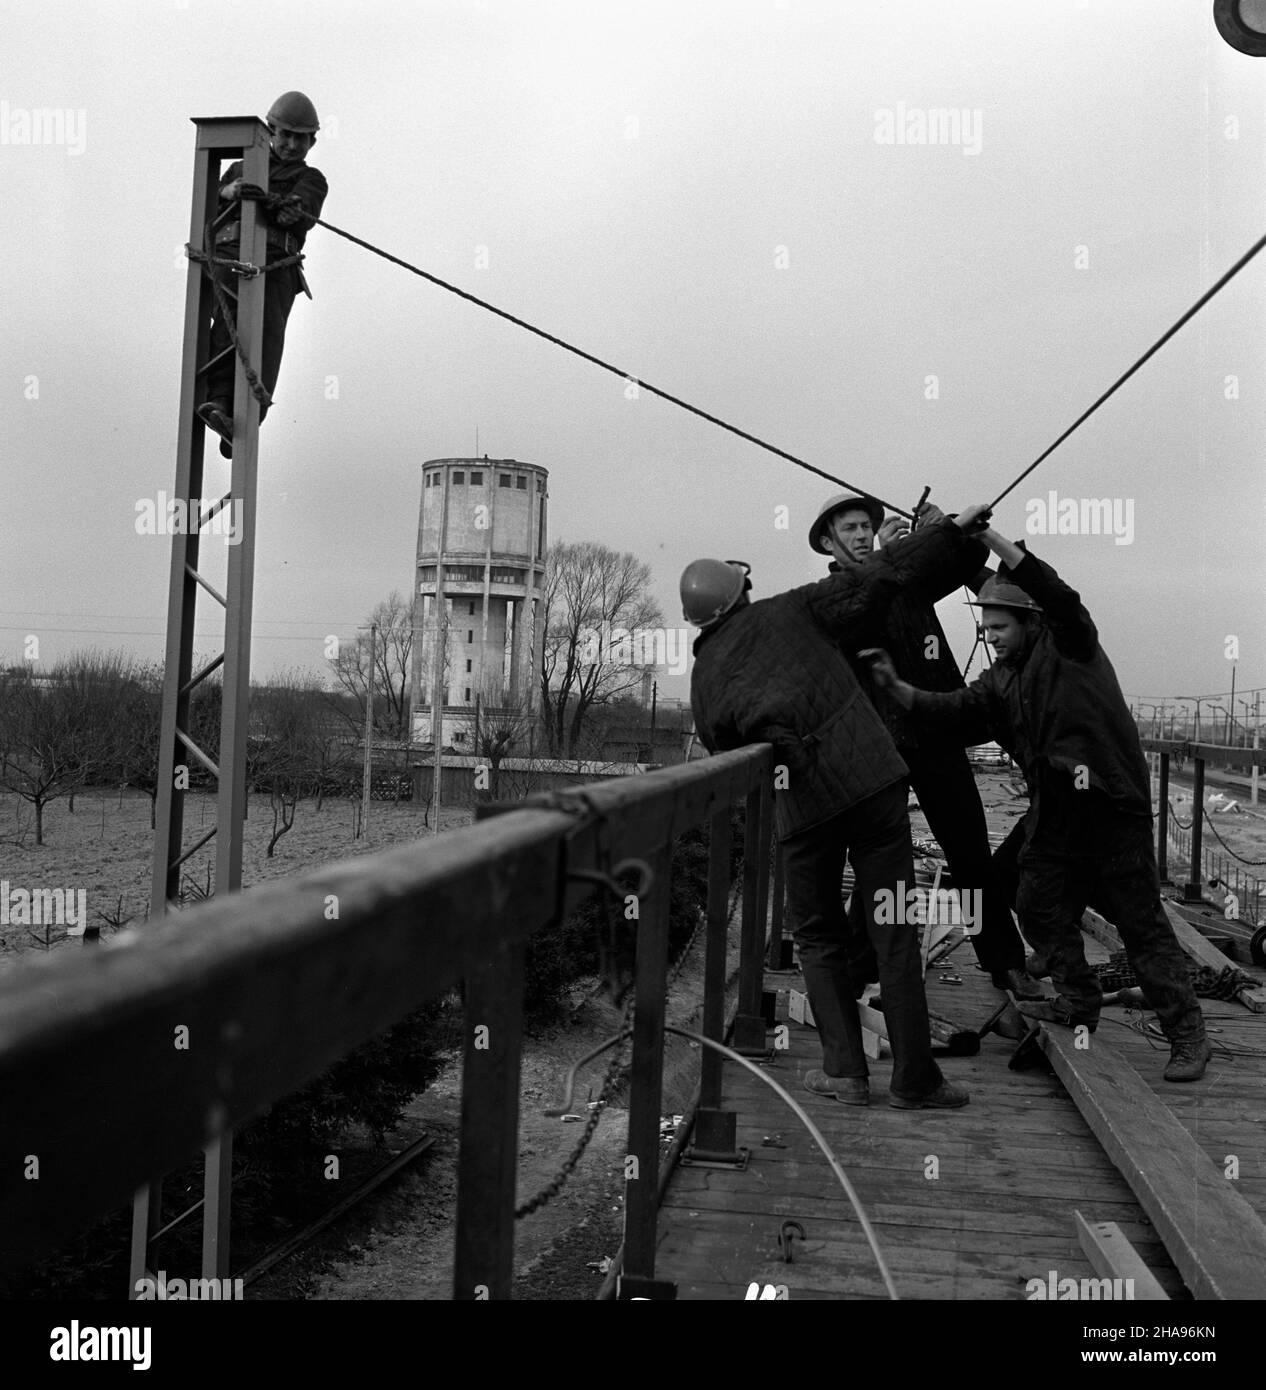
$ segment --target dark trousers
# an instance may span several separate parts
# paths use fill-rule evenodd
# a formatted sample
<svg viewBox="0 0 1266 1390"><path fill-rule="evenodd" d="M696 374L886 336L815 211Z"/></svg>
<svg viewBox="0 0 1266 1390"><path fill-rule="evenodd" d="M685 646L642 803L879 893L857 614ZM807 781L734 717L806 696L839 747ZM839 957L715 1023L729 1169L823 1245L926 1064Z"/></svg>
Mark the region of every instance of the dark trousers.
<svg viewBox="0 0 1266 1390"><path fill-rule="evenodd" d="M1036 951L1047 959L1053 983L1069 1004L1074 1022L1092 1022L1098 1018L1102 996L1098 978L1086 960L1080 922L1090 901L1116 927L1128 958L1146 998L1170 1041L1204 1038L1203 1015L1191 985L1187 960L1161 905L1159 879L1152 842L1150 821L1142 817L1119 817L1117 823L1097 826L1099 845L1094 853L1059 853L1056 833L1043 834L1020 852L1018 910L1024 933Z"/></svg>
<svg viewBox="0 0 1266 1390"><path fill-rule="evenodd" d="M822 1042L824 1071L830 1076L859 1078L869 1075L848 960L848 930L840 885L846 861L851 856L858 879L854 897L862 906L867 934L877 959L888 1035L894 1058L891 1090L910 1099L933 1092L944 1078L931 1055L930 1031L921 968L917 925L905 921L876 922L877 893L886 890L902 903L914 879L905 783L896 783L826 822L783 841L786 890L808 994Z"/></svg>
<svg viewBox="0 0 1266 1390"><path fill-rule="evenodd" d="M933 754L901 749L910 771L910 782L932 833L946 858L955 891L980 890L983 910L969 937L981 966L992 973L1024 968L1025 948L1010 914L1010 897L996 880L991 857L985 815L970 763L962 750L938 750ZM853 943L850 952L857 991L876 976L874 957L867 945L859 906L855 897L848 914Z"/></svg>
<svg viewBox="0 0 1266 1390"><path fill-rule="evenodd" d="M265 274L263 341L260 363L252 363L270 397L274 391L283 351L287 320L300 286L293 267ZM209 356L213 358L224 350L229 350L209 371L206 378L206 399L222 398L233 404L237 356L227 326L222 322L218 310L211 326ZM237 291L238 277L227 267L212 267L223 287ZM261 402L260 421L266 415L268 407ZM236 321L235 301L230 300Z"/></svg>

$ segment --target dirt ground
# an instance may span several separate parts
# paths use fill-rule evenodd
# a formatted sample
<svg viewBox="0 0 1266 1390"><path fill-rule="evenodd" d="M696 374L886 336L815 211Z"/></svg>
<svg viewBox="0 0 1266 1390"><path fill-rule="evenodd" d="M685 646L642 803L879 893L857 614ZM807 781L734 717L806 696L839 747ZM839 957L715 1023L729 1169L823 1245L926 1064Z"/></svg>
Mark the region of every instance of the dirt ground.
<svg viewBox="0 0 1266 1390"><path fill-rule="evenodd" d="M101 926L104 937L123 925L141 926L148 918L153 840L149 798L139 793L90 790L77 796L73 815L65 798L52 803L44 810L44 845L36 846L30 805L11 793L0 795L0 880L10 890L43 888L85 890L87 926ZM372 802L367 835L353 839L355 802L327 799L319 812L312 801L300 802L293 827L278 843L272 860L265 853L272 831L272 814L266 794L250 797L243 857L243 886L298 874L334 860L374 853L430 833L423 823L423 807L410 802ZM11 923L0 923L0 971L22 950L45 950L45 928ZM212 794L189 792L185 804L185 837L192 842L214 823L215 805ZM208 868L214 873L214 839L184 866L181 879L205 888ZM441 811L444 830L472 821L470 809L456 807ZM67 941L64 927L52 927L46 949L79 948L76 940Z"/></svg>
<svg viewBox="0 0 1266 1390"><path fill-rule="evenodd" d="M434 1083L413 1101L384 1153L360 1156L379 1163L425 1134L435 1142L423 1157L354 1209L315 1241L252 1284L246 1296L265 1299L402 1300L451 1299L461 1064L454 1056ZM148 911L153 837L148 797L90 791L77 797L73 815L64 799L46 808L44 846L35 846L30 806L10 794L0 798L0 880L10 888L84 889L89 925L103 924L103 937L126 924L144 929ZM627 1094L621 1090L603 1115L588 1150L559 1196L517 1224L514 1295L516 1299L592 1299L602 1282L602 1261L616 1253L622 1236ZM573 1059L616 1031L615 1011L593 997L596 981L579 982L568 1019L528 1039L522 1061L519 1196L521 1202L549 1183L579 1137L583 1124L548 1118L542 1112L560 1096L563 1074ZM373 802L368 836L353 840L353 805L343 800L300 804L293 830L279 842L273 860L264 855L273 824L266 796L252 797L244 852L243 885L294 875L337 859L373 853L427 834L420 805ZM85 949L59 925L46 929L13 923L0 927L0 971L30 951ZM685 1111L698 1075L696 1047L677 1039L666 1060L663 1110L666 1117ZM702 997L702 952L694 952L670 994L669 1020L690 1026ZM206 794L189 794L186 803L186 836L196 838L214 817L214 800ZM602 1058L579 1077L573 1109L587 1115L586 1102L596 1096L606 1064ZM204 884L215 841L187 865L189 879ZM454 807L442 816L445 830L471 821L470 811Z"/></svg>

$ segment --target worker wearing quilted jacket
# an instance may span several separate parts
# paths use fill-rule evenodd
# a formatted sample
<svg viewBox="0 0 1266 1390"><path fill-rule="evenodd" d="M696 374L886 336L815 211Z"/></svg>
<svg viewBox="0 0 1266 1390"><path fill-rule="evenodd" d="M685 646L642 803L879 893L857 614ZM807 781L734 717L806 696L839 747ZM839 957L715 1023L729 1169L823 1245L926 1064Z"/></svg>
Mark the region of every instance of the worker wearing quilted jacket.
<svg viewBox="0 0 1266 1390"><path fill-rule="evenodd" d="M1018 912L1023 933L1046 962L1059 993L1054 999L1018 1005L1030 1018L1094 1031L1103 993L1085 955L1079 923L1092 898L1118 929L1131 965L1172 1046L1166 1081L1199 1081L1211 1055L1200 1006L1191 985L1186 960L1162 907L1151 833L1151 783L1138 735L1095 625L1079 597L1052 568L990 528L981 537L1005 567L979 591L984 627L997 662L966 689L945 693L922 691L901 680L884 654L872 654L874 678L930 728L953 734L967 745L995 739L1021 766L1031 795L1019 868Z"/></svg>
<svg viewBox="0 0 1266 1390"><path fill-rule="evenodd" d="M888 1035L894 1057L889 1103L899 1108L950 1108L967 1104L967 1092L945 1081L930 1052L930 1035L915 923L895 907L915 884L906 791L907 769L880 717L860 686L842 646L867 647L882 627L887 607L906 584L954 568L969 543L965 532L985 509L975 508L920 531L897 553L879 555L876 562L758 602L747 602L743 581L726 590L726 567L715 561L696 561L682 577L686 616L704 628L694 646L692 703L698 736L711 752L767 741L774 745L776 824L783 848L786 885L805 981L823 1047L823 1068L807 1073L805 1088L852 1105L869 1103L868 1067L846 957L846 929L839 883L850 851L878 960ZM717 593L699 598L699 578L720 584Z"/></svg>

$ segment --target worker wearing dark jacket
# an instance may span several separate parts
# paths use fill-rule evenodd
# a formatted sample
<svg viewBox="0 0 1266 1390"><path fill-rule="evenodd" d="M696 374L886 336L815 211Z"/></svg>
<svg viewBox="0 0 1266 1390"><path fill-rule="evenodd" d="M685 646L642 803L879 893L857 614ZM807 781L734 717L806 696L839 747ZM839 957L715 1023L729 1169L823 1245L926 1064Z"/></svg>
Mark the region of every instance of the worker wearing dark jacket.
<svg viewBox="0 0 1266 1390"><path fill-rule="evenodd" d="M983 509L928 527L897 554L754 604L744 598L749 584L738 568L718 561L696 561L681 577L685 616L703 629L693 648L692 703L698 737L711 752L768 740L775 746L776 823L783 848L786 884L805 981L823 1046L823 1069L808 1072L805 1088L855 1105L869 1102L868 1070L846 956L846 928L839 884L850 848L882 985L888 1034L895 1055L889 1102L898 1108L953 1107L967 1103L967 1092L946 1082L933 1059L915 924L903 913L877 913L879 903L902 902L914 883L904 764L841 647L866 646L882 627L887 607L904 585L918 578L928 582L958 564L968 543L964 531Z"/></svg>
<svg viewBox="0 0 1266 1390"><path fill-rule="evenodd" d="M1025 952L1005 898L994 883L985 814L971 767L961 743L920 725L884 691L874 688L868 672L858 671L909 770L909 782L930 829L945 856L956 893L980 892L981 920L972 923L969 935L981 966L990 973L993 984L1022 998L1041 997L1041 987L1024 970ZM882 642L899 674L921 689L946 692L963 689L963 680L933 605L964 584L976 590L989 574L982 568L989 555L985 546L972 540L954 566L931 581L913 581L894 597L887 614ZM833 569L876 563L881 554L900 554L908 526L897 517L884 522L882 506L873 498L842 494L827 500L809 531L810 548L834 556ZM849 909L850 959L856 994L875 976L873 955L866 946L857 902ZM919 509L919 522L926 525L944 515L933 504ZM877 536L884 547L877 553L872 546Z"/></svg>
<svg viewBox="0 0 1266 1390"><path fill-rule="evenodd" d="M319 124L313 103L300 92L289 92L275 101L268 118L272 141L267 199L258 203L259 212L267 226L267 263L288 260L301 252L312 220L320 215L329 188L321 171L306 164L306 155L315 143ZM211 328L206 386L207 398L197 411L202 420L221 435L221 453L231 458L237 356L227 323L223 322L218 308ZM263 343L257 372L270 398L278 377L288 317L298 293L307 289L299 261L265 272ZM216 257L240 259L240 224L235 216L217 231L214 250ZM219 186L221 202L240 200L244 195L241 160L229 166ZM223 289L236 291L236 277L229 267L215 266L213 270ZM261 401L260 422L267 415L268 404Z"/></svg>
<svg viewBox="0 0 1266 1390"><path fill-rule="evenodd" d="M1018 908L1023 932L1047 964L1059 995L1053 1000L1018 1006L1031 1019L1095 1028L1103 994L1085 956L1079 923L1091 897L1118 929L1132 968L1172 1047L1164 1078L1171 1081L1199 1080L1211 1055L1185 957L1162 908L1152 839L1150 780L1137 732L1094 624L1079 597L1050 567L990 529L981 536L1006 567L979 592L986 635L998 660L964 691L945 693L921 692L899 678L881 652L871 662L877 680L929 727L954 732L966 745L995 739L1021 766L1031 795L1019 868Z"/></svg>

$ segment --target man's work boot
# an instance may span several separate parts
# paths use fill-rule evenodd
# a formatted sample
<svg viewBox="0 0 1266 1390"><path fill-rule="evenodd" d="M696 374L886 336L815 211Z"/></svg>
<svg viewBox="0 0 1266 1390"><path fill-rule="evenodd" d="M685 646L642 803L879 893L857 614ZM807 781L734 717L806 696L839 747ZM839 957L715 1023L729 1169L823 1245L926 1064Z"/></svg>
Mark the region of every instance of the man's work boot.
<svg viewBox="0 0 1266 1390"><path fill-rule="evenodd" d="M212 397L197 408L197 414L207 427L215 431L221 437L220 453L227 458L232 458L233 419L231 403L225 397Z"/></svg>
<svg viewBox="0 0 1266 1390"><path fill-rule="evenodd" d="M1044 991L1041 985L1023 969L1014 968L991 974L991 981L994 987L1009 993L1019 999L1040 999L1044 997Z"/></svg>
<svg viewBox="0 0 1266 1390"><path fill-rule="evenodd" d="M1172 1042L1170 1060L1164 1071L1164 1080L1172 1082L1194 1081L1201 1079L1212 1056L1212 1049L1206 1038L1179 1040Z"/></svg>
<svg viewBox="0 0 1266 1390"><path fill-rule="evenodd" d="M1041 979L1049 976L1049 964L1045 957L1037 952L1033 952L1027 958L1025 964L1026 971L1034 979Z"/></svg>
<svg viewBox="0 0 1266 1390"><path fill-rule="evenodd" d="M816 1095L831 1096L843 1104L857 1106L864 1106L869 1104L869 1083L866 1077L853 1078L849 1077L838 1078L829 1076L821 1069L812 1069L806 1073L803 1079L804 1089Z"/></svg>
<svg viewBox="0 0 1266 1390"><path fill-rule="evenodd" d="M889 1091L889 1105L894 1108L907 1109L940 1108L959 1108L969 1103L969 1093L965 1088L943 1080L935 1091L920 1097L903 1096L893 1091Z"/></svg>
<svg viewBox="0 0 1266 1390"><path fill-rule="evenodd" d="M1071 1028L1083 1026L1093 1033L1097 1025L1097 1017L1078 1017L1073 1014L1069 1001L1062 996L1022 1002L1016 1006L1021 1015L1029 1019L1043 1022L1054 1023Z"/></svg>

